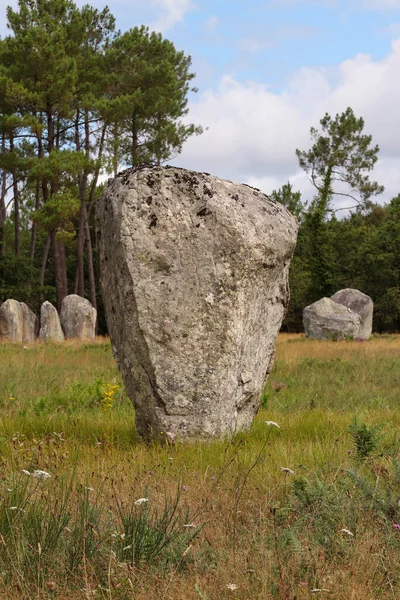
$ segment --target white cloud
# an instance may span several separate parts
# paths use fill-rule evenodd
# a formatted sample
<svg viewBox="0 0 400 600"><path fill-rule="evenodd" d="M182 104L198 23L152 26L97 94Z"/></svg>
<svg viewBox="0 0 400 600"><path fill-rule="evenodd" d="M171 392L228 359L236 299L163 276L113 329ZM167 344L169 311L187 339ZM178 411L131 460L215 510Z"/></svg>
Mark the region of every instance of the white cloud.
<svg viewBox="0 0 400 600"><path fill-rule="evenodd" d="M163 31L169 29L179 22L183 21L184 15L196 7L191 0L152 0L152 4L162 12L156 22L153 26L156 31Z"/></svg>
<svg viewBox="0 0 400 600"><path fill-rule="evenodd" d="M275 43L271 40L267 40L264 35L263 39L258 39L255 37L244 37L238 40L237 44L237 48L241 51L250 54L257 54L262 51L273 47Z"/></svg>
<svg viewBox="0 0 400 600"><path fill-rule="evenodd" d="M17 8L18 4L17 0L0 0L0 37L4 37L10 34L10 30L7 28L7 24L6 11L7 7L10 6L15 10Z"/></svg>
<svg viewBox="0 0 400 600"><path fill-rule="evenodd" d="M392 42L392 51L380 61L373 61L370 56L361 54L332 68L303 68L294 73L284 90L279 93L272 92L267 86L250 81L241 84L230 76L223 77L218 87L204 92L191 105L190 120L209 128L203 135L189 140L184 147L183 154L174 162L186 167L254 185L268 193L289 180L309 198L314 194L306 177L299 169L295 152L295 148L306 149L310 146L309 128L319 125L319 121L326 112L334 115L350 106L365 120L365 133L372 134L374 143L378 143L381 149L379 162L371 176L387 187L383 199L387 200L400 192L400 146L399 142L400 120L400 80L398 76L400 69L400 40Z"/></svg>
<svg viewBox="0 0 400 600"><path fill-rule="evenodd" d="M381 10L395 10L400 8L400 0L364 0L364 6L368 8L371 8Z"/></svg>
<svg viewBox="0 0 400 600"><path fill-rule="evenodd" d="M205 23L205 27L207 31L215 31L215 30L219 24L220 20L218 16L214 15L212 15L207 19Z"/></svg>
<svg viewBox="0 0 400 600"><path fill-rule="evenodd" d="M279 8L288 7L296 5L317 5L329 7L335 7L339 4L339 0L271 0L267 3L272 6L279 6Z"/></svg>
<svg viewBox="0 0 400 600"><path fill-rule="evenodd" d="M394 22L392 23L386 27L381 29L381 32L385 34L390 36L392 38L396 37L400 37L400 22Z"/></svg>

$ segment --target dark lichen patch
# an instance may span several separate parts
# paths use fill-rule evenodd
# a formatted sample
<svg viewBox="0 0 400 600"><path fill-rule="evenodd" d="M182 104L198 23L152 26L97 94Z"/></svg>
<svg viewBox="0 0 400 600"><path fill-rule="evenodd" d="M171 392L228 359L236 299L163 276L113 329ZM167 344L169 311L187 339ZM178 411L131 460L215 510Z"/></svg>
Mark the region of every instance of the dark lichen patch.
<svg viewBox="0 0 400 600"><path fill-rule="evenodd" d="M203 186L203 194L209 196L211 198L213 197L214 193L205 183Z"/></svg>
<svg viewBox="0 0 400 600"><path fill-rule="evenodd" d="M157 226L158 219L156 215L156 214L153 213L150 217L149 229L153 228Z"/></svg>
<svg viewBox="0 0 400 600"><path fill-rule="evenodd" d="M209 215L213 213L212 212L207 206L203 206L197 211L196 215L200 217L204 217Z"/></svg>
<svg viewBox="0 0 400 600"><path fill-rule="evenodd" d="M116 178L121 179L121 184L126 185L129 181L130 177L134 174L145 169L150 168L154 168L154 165L147 163L149 164L145 164L138 166L131 167L125 170L118 173Z"/></svg>
<svg viewBox="0 0 400 600"><path fill-rule="evenodd" d="M150 187L154 187L156 180L153 174L154 173L149 173L147 177L147 185Z"/></svg>
<svg viewBox="0 0 400 600"><path fill-rule="evenodd" d="M150 205L152 204L153 200L152 196L149 196L146 200L147 205L151 206Z"/></svg>

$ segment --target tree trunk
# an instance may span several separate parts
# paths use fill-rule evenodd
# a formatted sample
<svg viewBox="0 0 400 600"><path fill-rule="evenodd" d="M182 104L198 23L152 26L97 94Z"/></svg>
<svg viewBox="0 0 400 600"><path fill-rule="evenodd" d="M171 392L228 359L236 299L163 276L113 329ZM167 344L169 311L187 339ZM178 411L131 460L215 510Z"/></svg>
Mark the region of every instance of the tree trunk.
<svg viewBox="0 0 400 600"><path fill-rule="evenodd" d="M7 174L5 169L3 169L2 172L1 193L0 198L0 256L5 256L5 232L6 210L6 205L5 200L6 194ZM1 147L2 155L5 151L5 134L3 134Z"/></svg>
<svg viewBox="0 0 400 600"><path fill-rule="evenodd" d="M18 181L16 173L16 169L14 167L12 174L13 201L14 203L14 222L15 238L14 242L15 248L15 255L19 256L20 252L20 213L19 198ZM14 152L14 137L12 132L10 135L10 152Z"/></svg>
<svg viewBox="0 0 400 600"><path fill-rule="evenodd" d="M37 230L37 226L34 220L32 223L31 233L30 252L30 260L33 261L35 253L36 246ZM36 184L35 197L35 211L39 210L40 202L40 184L39 179Z"/></svg>
<svg viewBox="0 0 400 600"><path fill-rule="evenodd" d="M138 139L138 135L136 119L136 111L134 111L132 116L131 129L132 140L131 143L131 155L132 153L131 160L132 166L136 166L137 164L137 159Z"/></svg>
<svg viewBox="0 0 400 600"><path fill-rule="evenodd" d="M85 206L85 230L86 244L88 267L89 288L90 292L90 300L93 306L97 311L97 306L96 289L94 269L92 247L90 228Z"/></svg>
<svg viewBox="0 0 400 600"><path fill-rule="evenodd" d="M44 284L46 266L51 243L51 235L49 232L48 234L44 248L43 253L40 272L39 283L41 289L43 288ZM41 293L41 302L42 304L44 300L43 296L43 293Z"/></svg>
<svg viewBox="0 0 400 600"><path fill-rule="evenodd" d="M65 248L63 244L58 242L56 236L58 230L53 230L51 233L51 242L53 258L53 263L56 287L57 308L60 313L63 299L68 295L68 286L66 266Z"/></svg>
<svg viewBox="0 0 400 600"><path fill-rule="evenodd" d="M74 285L74 293L84 297L84 257L85 231L85 216L86 212L85 199L81 197L80 213L78 230L77 243L77 261Z"/></svg>

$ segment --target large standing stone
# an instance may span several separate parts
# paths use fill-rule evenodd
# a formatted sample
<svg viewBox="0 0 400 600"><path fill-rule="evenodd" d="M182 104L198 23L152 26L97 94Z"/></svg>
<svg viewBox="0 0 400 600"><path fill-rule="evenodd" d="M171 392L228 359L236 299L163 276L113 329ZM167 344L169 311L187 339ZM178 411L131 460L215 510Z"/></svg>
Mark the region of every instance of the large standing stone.
<svg viewBox="0 0 400 600"><path fill-rule="evenodd" d="M323 298L306 307L303 312L303 323L306 336L315 339L331 339L344 336L357 337L358 333L360 329L361 317L350 309L343 305L335 302L329 298Z"/></svg>
<svg viewBox="0 0 400 600"><path fill-rule="evenodd" d="M64 334L61 327L60 318L56 308L49 302L45 301L41 306L40 321L41 325L39 334L39 338L44 341L54 341L59 342L64 341Z"/></svg>
<svg viewBox="0 0 400 600"><path fill-rule="evenodd" d="M0 336L14 342L33 343L37 337L39 328L39 322L37 317L25 303L21 303L13 299L9 299L2 304L0 308Z"/></svg>
<svg viewBox="0 0 400 600"><path fill-rule="evenodd" d="M24 314L20 303L13 299L7 299L0 307L0 337L7 339L13 342L23 342L23 322Z"/></svg>
<svg viewBox="0 0 400 600"><path fill-rule="evenodd" d="M95 337L95 331L97 312L88 299L72 294L65 297L62 303L60 319L66 338L75 338L93 340Z"/></svg>
<svg viewBox="0 0 400 600"><path fill-rule="evenodd" d="M296 219L282 206L255 189L203 174L176 168L147 168L139 171L127 170L109 183L99 203L97 216L100 230L101 283L109 330L114 350L128 393L136 408L136 423L139 433L147 437L165 434L169 439L222 436L250 426L259 406L260 398L272 361L275 341L289 300L288 273L298 227Z"/></svg>
<svg viewBox="0 0 400 600"><path fill-rule="evenodd" d="M373 301L369 296L356 289L346 288L335 293L331 298L336 303L346 306L354 312L360 315L361 319L360 328L356 337L363 339L368 339L372 333L373 311Z"/></svg>
<svg viewBox="0 0 400 600"><path fill-rule="evenodd" d="M39 332L39 319L35 314L25 303L21 302L20 305L22 310L23 318L23 342L30 343L34 343L38 336Z"/></svg>

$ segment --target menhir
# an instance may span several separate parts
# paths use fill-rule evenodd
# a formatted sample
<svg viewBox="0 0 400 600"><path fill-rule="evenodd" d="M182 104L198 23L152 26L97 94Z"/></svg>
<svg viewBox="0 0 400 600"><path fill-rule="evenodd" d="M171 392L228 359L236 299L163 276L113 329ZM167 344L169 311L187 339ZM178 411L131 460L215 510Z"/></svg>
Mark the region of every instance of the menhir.
<svg viewBox="0 0 400 600"><path fill-rule="evenodd" d="M297 221L285 208L255 189L208 175L176 168L157 168L125 171L109 183L98 205L99 249L101 265L101 283L108 325L114 351L127 391L135 406L137 431L146 438L164 436L171 440L223 436L249 427L260 405L260 398L272 363L275 341L289 300L288 273L298 230Z"/></svg>

